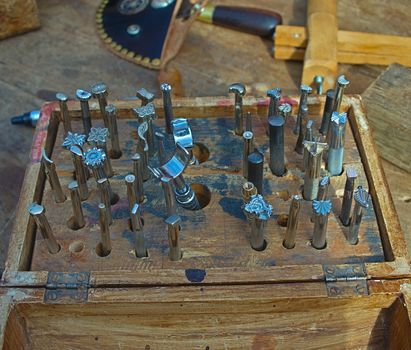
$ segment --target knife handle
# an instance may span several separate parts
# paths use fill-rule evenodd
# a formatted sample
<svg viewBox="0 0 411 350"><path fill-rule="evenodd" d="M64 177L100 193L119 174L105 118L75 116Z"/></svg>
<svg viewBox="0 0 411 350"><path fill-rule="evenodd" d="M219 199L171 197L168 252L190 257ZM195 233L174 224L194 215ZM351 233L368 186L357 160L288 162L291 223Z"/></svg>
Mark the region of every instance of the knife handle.
<svg viewBox="0 0 411 350"><path fill-rule="evenodd" d="M273 11L255 8L245 7L221 6L206 5L203 9L198 19L204 22L218 25L237 30L264 37L272 37L274 33L276 26L282 23L282 19L281 15Z"/></svg>

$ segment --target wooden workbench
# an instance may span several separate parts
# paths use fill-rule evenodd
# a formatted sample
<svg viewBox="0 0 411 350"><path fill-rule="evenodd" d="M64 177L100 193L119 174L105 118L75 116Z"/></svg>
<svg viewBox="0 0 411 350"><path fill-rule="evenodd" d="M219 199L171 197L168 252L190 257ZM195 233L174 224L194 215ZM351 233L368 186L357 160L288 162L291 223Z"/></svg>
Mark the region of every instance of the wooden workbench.
<svg viewBox="0 0 411 350"><path fill-rule="evenodd" d="M2 103L0 107L0 132L3 146L0 152L0 231L0 271L3 264L9 233L32 140L33 129L11 126L8 117L39 107L43 102L54 99L55 91L63 91L73 97L76 88L87 88L96 81L105 81L114 92L110 97L121 98L132 96L137 88L143 86L152 91L156 91L156 72L139 67L118 58L104 49L95 32L94 15L99 1L87 0L62 3L56 0L43 0L38 3L42 28L38 31L0 42L1 53L0 58ZM263 40L257 37L199 23L195 23L180 54L169 66L182 70L185 93L189 96L222 95L227 94L227 85L232 82L259 83L282 87L285 93L297 93L302 67L300 63L276 61L271 58L272 42ZM341 29L348 30L380 32L388 34L411 35L411 14L407 0L392 2L385 0L365 0L360 2L352 0L340 0L338 10ZM408 186L411 175L384 161L384 166L401 222L411 243L411 218L407 216L410 205L411 191ZM283 15L285 24L301 25L305 23L305 0L254 0L253 5L263 7L270 7ZM342 65L339 70L350 78L351 84L347 93L362 93L385 68L374 66L356 66ZM248 0L220 0L219 3L250 5Z"/></svg>

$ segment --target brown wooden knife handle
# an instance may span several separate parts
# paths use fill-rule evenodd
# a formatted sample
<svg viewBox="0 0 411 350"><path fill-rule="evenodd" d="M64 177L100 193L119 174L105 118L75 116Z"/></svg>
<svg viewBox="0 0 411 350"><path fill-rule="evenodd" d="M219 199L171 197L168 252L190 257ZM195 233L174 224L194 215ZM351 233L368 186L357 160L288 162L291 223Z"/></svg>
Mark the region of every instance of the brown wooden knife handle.
<svg viewBox="0 0 411 350"><path fill-rule="evenodd" d="M203 10L199 17L200 20L222 26L260 36L265 37L272 37L275 31L276 26L282 23L282 19L281 15L273 11L255 8L246 7L218 6L207 5Z"/></svg>

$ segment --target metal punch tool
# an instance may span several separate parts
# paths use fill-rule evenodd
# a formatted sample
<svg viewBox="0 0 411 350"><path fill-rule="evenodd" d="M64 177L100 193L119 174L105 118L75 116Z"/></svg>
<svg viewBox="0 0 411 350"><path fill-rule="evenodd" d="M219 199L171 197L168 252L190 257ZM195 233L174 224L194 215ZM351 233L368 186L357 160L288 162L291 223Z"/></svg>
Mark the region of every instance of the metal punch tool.
<svg viewBox="0 0 411 350"><path fill-rule="evenodd" d="M165 164L157 168L150 168L156 178L160 179L164 177L172 178L174 183L174 193L176 201L180 206L186 209L195 210L200 209L200 205L194 192L186 182L182 175L190 160L190 154L184 147L177 143L176 151L173 157Z"/></svg>

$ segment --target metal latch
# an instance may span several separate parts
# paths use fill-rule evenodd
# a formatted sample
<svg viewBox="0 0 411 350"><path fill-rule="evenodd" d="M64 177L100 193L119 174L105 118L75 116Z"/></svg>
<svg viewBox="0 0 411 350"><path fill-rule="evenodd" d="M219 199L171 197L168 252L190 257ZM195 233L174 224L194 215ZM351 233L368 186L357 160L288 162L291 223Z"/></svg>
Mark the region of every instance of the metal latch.
<svg viewBox="0 0 411 350"><path fill-rule="evenodd" d="M338 296L357 295L368 295L369 293L366 279L367 275L364 264L343 264L341 265L323 265L323 269L324 273L328 296L334 297Z"/></svg>
<svg viewBox="0 0 411 350"><path fill-rule="evenodd" d="M49 272L46 287L44 298L44 303L57 303L70 301L81 302L86 302L88 298L88 292L90 276L90 272L65 273L67 272Z"/></svg>

